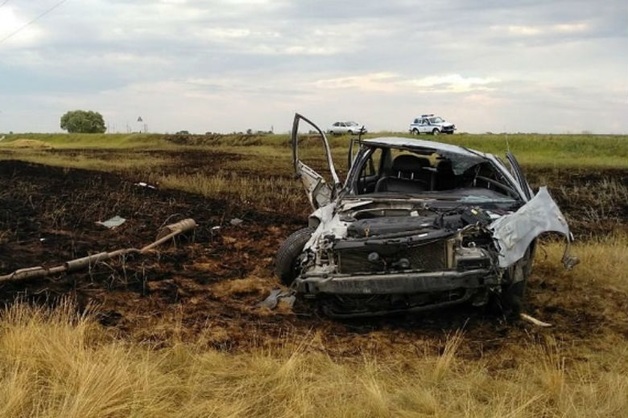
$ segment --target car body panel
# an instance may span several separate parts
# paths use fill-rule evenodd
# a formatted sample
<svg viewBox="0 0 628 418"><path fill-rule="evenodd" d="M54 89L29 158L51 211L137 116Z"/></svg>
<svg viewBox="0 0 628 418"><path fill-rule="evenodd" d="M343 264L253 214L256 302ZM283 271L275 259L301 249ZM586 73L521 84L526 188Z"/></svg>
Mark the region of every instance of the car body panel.
<svg viewBox="0 0 628 418"><path fill-rule="evenodd" d="M557 232L570 239L569 228L565 218L557 205L551 197L546 187L541 187L538 193L515 213L505 215L495 220L489 227L493 232L493 236L499 245L499 266L503 268L511 266L522 257L532 241L541 234L547 232Z"/></svg>
<svg viewBox="0 0 628 418"><path fill-rule="evenodd" d="M478 151L468 149L464 147L451 144L431 141L414 138L396 137L379 137L377 138L372 138L361 140L367 144L377 144L400 147L431 149L435 151L442 151L465 155L470 157L475 156L486 156L486 154Z"/></svg>
<svg viewBox="0 0 628 418"><path fill-rule="evenodd" d="M335 169L328 140L323 132L316 125L300 114L295 114L291 138L293 153L293 163L296 175L302 182L309 200L314 209L329 204L334 196L336 191L340 186L340 181ZM302 121L317 131L320 136L324 150L326 162L331 176L331 185L319 174L304 163L299 158L299 147L298 136L300 125Z"/></svg>
<svg viewBox="0 0 628 418"><path fill-rule="evenodd" d="M511 170L514 177L518 183L521 187L524 194L528 200L532 198L532 191L526 180L522 170L515 156L511 152L507 152L506 156L511 166Z"/></svg>

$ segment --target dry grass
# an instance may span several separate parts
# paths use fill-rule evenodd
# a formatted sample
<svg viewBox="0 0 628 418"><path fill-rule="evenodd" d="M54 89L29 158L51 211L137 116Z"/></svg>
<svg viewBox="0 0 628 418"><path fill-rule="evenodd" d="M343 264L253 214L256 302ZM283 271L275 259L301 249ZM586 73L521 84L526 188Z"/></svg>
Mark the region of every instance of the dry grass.
<svg viewBox="0 0 628 418"><path fill-rule="evenodd" d="M295 351L230 354L179 344L161 351L123 344L108 336L87 318L75 318L66 310L51 313L20 306L6 312L0 336L0 347L4 354L0 364L0 416L79 417L149 417L266 416L270 417L321 416L391 417L404 416L536 417L541 416L568 416L572 417L619 416L628 408L628 366L626 345L611 347L604 358L615 366L610 371L600 367L592 356L588 365L566 366L570 354L550 345L528 347L514 370L490 370L485 361L466 361L457 357L455 347L466 342L461 332L448 339L442 356L385 357L336 360L321 352Z"/></svg>
<svg viewBox="0 0 628 418"><path fill-rule="evenodd" d="M210 416L257 417L345 417L459 417L621 417L628 408L628 344L622 336L609 331L578 342L559 340L549 331L523 345L505 342L499 350L473 358L459 351L474 338L472 331L457 331L437 341L417 343L417 350L401 350L350 358L330 356L317 335L287 337L285 347L271 351L261 348L251 352L229 353L208 349L201 343L182 343L174 338L169 348L155 349L148 346L121 341L93 322L89 314L77 315L72 304L67 302L52 310L16 305L3 312L0 330L0 417L206 417ZM614 287L628 293L625 272L628 267L625 252L627 237L619 236L591 244L579 244L573 249L583 262L573 273L573 286ZM558 268L556 259L563 250L558 242L542 246L549 256L540 260L540 270ZM440 345L440 355L434 355L433 344ZM609 258L617 257L614 263L604 263Z"/></svg>
<svg viewBox="0 0 628 418"><path fill-rule="evenodd" d="M237 172L221 170L212 175L202 174L173 174L152 176L151 180L157 183L162 187L183 190L207 197L226 199L241 207L252 207L263 210L276 210L286 213L294 213L303 210L304 206L307 206L305 197L299 182L289 178L275 176L267 177L241 176Z"/></svg>
<svg viewBox="0 0 628 418"><path fill-rule="evenodd" d="M608 236L575 243L570 250L581 261L573 270L568 272L569 279L574 283L595 288L604 288L610 286L628 293L628 235L620 232ZM564 246L562 242L552 242L541 246L540 251L535 258L540 268L555 264L550 260L560 260L564 251ZM559 269L561 267L553 266Z"/></svg>
<svg viewBox="0 0 628 418"><path fill-rule="evenodd" d="M49 149L53 148L53 146L45 142L39 140L27 139L18 139L18 140L7 142L1 145L7 148L12 148L41 149Z"/></svg>
<svg viewBox="0 0 628 418"><path fill-rule="evenodd" d="M32 150L20 150L5 156L0 155L0 160L5 159L12 159L59 167L84 169L108 172L122 172L131 173L137 175L144 175L151 172L155 168L169 163L168 158L140 153L126 153L123 158L104 158L92 155L80 153L64 153L53 154Z"/></svg>

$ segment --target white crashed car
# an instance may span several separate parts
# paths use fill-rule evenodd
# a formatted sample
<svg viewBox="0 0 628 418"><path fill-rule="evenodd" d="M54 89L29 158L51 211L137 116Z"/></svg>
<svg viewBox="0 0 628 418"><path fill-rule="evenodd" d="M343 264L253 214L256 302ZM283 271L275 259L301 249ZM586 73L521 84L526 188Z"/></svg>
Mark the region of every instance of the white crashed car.
<svg viewBox="0 0 628 418"><path fill-rule="evenodd" d="M276 273L282 282L296 290L296 296L317 301L328 315L339 317L371 316L401 312L417 312L464 303L498 306L505 315L519 314L523 300L527 279L530 274L538 235L552 231L564 235L570 243L571 237L568 224L544 186L534 195L513 155L507 154L508 165L495 156L458 146L410 138L388 137L352 141L349 156L350 169L343 183L336 174L327 138L317 126L302 115L296 114L292 134L294 166L315 211L309 216L309 226L297 231L287 238L277 253ZM319 133L329 176L327 181L301 160L299 154L300 130L307 132L313 129ZM578 261L565 252L563 263L569 268Z"/></svg>

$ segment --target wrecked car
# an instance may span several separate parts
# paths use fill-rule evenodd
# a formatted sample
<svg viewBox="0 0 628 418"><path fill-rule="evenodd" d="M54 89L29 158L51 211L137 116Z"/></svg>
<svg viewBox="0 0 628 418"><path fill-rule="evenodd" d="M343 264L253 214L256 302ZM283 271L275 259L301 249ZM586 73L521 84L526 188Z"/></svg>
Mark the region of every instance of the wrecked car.
<svg viewBox="0 0 628 418"><path fill-rule="evenodd" d="M301 298L315 300L327 315L338 317L372 316L404 312L419 312L465 303L477 306L497 306L504 315L515 315L520 312L535 253L537 237L546 232L557 232L567 238L567 249L572 238L567 223L545 187L534 195L515 157L511 153L506 154L507 163L493 155L454 145L403 137L386 137L352 140L349 151L347 179L342 183L334 167L331 150L324 132L304 116L296 113L292 130L293 163L296 174L303 184L314 211L309 217L309 225L289 236L277 251L276 275ZM312 138L321 148L323 154L313 161L327 172L327 179L304 162L300 154L311 154ZM568 268L576 263L566 250L562 261ZM301 132L318 132L314 139L309 134L305 141Z"/></svg>

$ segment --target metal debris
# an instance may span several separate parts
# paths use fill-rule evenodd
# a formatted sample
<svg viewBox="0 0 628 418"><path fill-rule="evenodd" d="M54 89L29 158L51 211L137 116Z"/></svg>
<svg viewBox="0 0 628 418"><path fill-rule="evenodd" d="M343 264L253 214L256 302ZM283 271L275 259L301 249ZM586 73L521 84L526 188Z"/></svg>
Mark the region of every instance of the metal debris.
<svg viewBox="0 0 628 418"><path fill-rule="evenodd" d="M520 318L533 324L537 326L544 327L552 327L552 324L541 321L527 314L521 312L520 317Z"/></svg>
<svg viewBox="0 0 628 418"><path fill-rule="evenodd" d="M134 183L135 186L147 188L155 190L157 187L144 182L137 182L139 183Z"/></svg>
<svg viewBox="0 0 628 418"><path fill-rule="evenodd" d="M230 220L230 224L233 226L237 226L241 225L244 221L242 219L236 218L234 218Z"/></svg>
<svg viewBox="0 0 628 418"><path fill-rule="evenodd" d="M288 307L292 307L296 299L293 291L289 290L288 291L280 289L273 289L268 297L263 301L257 304L257 307L264 307L272 310L272 309L276 308L279 303L280 302L287 305Z"/></svg>
<svg viewBox="0 0 628 418"><path fill-rule="evenodd" d="M121 225L125 222L126 222L126 219L119 216L115 216L105 221L97 221L96 224L98 224L107 227L105 228L113 229Z"/></svg>

